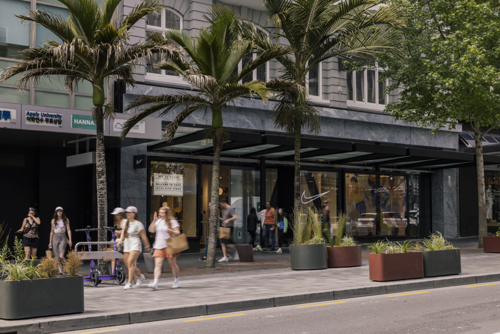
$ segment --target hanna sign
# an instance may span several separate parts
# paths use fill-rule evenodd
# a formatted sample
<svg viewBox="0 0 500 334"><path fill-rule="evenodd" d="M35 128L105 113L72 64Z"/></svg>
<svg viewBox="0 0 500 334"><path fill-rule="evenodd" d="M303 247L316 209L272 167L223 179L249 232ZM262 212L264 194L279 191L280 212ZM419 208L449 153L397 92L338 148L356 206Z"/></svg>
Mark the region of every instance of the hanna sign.
<svg viewBox="0 0 500 334"><path fill-rule="evenodd" d="M94 121L92 116L84 115L79 115L73 114L72 117L71 127L74 128L85 129L92 130L96 130L96 125Z"/></svg>

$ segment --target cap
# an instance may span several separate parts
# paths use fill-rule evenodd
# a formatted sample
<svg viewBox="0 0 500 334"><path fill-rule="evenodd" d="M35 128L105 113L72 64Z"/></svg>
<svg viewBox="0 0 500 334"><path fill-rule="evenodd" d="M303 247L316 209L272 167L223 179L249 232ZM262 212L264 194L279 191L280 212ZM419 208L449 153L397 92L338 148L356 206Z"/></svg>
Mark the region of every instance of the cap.
<svg viewBox="0 0 500 334"><path fill-rule="evenodd" d="M125 212L136 213L138 212L137 208L133 206L130 206L126 208L125 211Z"/></svg>
<svg viewBox="0 0 500 334"><path fill-rule="evenodd" d="M59 211L59 210L63 211L65 210L61 207L60 206L56 207L55 211Z"/></svg>
<svg viewBox="0 0 500 334"><path fill-rule="evenodd" d="M125 213L125 210L123 208L119 207L118 207L116 208L115 208L111 214L114 215L121 213Z"/></svg>

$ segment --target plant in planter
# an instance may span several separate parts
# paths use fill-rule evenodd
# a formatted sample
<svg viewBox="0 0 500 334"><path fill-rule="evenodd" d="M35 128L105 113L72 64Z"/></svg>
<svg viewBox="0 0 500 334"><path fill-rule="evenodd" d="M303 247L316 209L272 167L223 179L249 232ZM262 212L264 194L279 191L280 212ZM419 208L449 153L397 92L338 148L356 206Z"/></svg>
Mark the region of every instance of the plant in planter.
<svg viewBox="0 0 500 334"><path fill-rule="evenodd" d="M337 228L333 236L329 230L326 234L328 241L327 245L328 263L328 268L361 266L362 262L361 257L361 245L357 245L352 237L344 235L346 223L346 218L345 214L341 214L337 223Z"/></svg>
<svg viewBox="0 0 500 334"><path fill-rule="evenodd" d="M371 252L369 255L369 268L370 280L379 281L386 281L424 277L423 266L423 253L419 251L411 251L414 247L413 243L408 240L402 243L395 243L385 240L379 240L378 242L367 247Z"/></svg>
<svg viewBox="0 0 500 334"><path fill-rule="evenodd" d="M43 258L37 267L34 259L24 262L24 255L18 262L20 255L15 244L14 250L9 250L5 243L1 246L0 281L0 318L10 320L84 312L83 276L63 277L53 277L58 268L54 259ZM78 268L82 264L81 259L74 259L70 252L68 261L73 269L66 271L74 275L78 274ZM36 303L26 303L26 300L36 300Z"/></svg>
<svg viewBox="0 0 500 334"><path fill-rule="evenodd" d="M500 253L500 225L499 223L499 228L495 234L489 233L488 232L488 236L484 236L483 238L484 246L484 252L489 253Z"/></svg>
<svg viewBox="0 0 500 334"><path fill-rule="evenodd" d="M317 214L311 209L309 209L305 212L300 212L300 219L294 219L291 227L293 232L294 238L293 242L290 246L291 258L291 266L292 270L302 270L327 269L327 255L325 241L323 238L321 224L318 219Z"/></svg>
<svg viewBox="0 0 500 334"><path fill-rule="evenodd" d="M431 234L428 239L423 240L423 254L424 276L428 277L448 275L457 274L461 273L461 262L460 249L455 248L451 243L445 240L441 233L437 232L436 234Z"/></svg>

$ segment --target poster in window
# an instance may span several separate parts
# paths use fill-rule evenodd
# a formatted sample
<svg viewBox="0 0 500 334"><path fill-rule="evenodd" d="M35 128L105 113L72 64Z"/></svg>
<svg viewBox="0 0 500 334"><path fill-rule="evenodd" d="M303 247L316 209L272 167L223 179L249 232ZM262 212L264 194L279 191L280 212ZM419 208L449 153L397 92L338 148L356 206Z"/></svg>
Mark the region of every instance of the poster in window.
<svg viewBox="0 0 500 334"><path fill-rule="evenodd" d="M172 174L154 173L153 195L176 196L183 197L183 174Z"/></svg>

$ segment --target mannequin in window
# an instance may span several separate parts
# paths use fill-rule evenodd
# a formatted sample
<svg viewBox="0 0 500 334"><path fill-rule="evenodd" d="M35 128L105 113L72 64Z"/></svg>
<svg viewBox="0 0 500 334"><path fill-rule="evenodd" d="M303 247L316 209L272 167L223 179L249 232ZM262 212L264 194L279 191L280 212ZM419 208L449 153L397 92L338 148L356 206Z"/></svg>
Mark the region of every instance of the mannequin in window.
<svg viewBox="0 0 500 334"><path fill-rule="evenodd" d="M486 196L487 206L486 219L490 219L489 220L493 219L492 213L493 209L493 204L494 200L493 196L493 192L491 188L491 185L488 185L488 187L486 191Z"/></svg>

